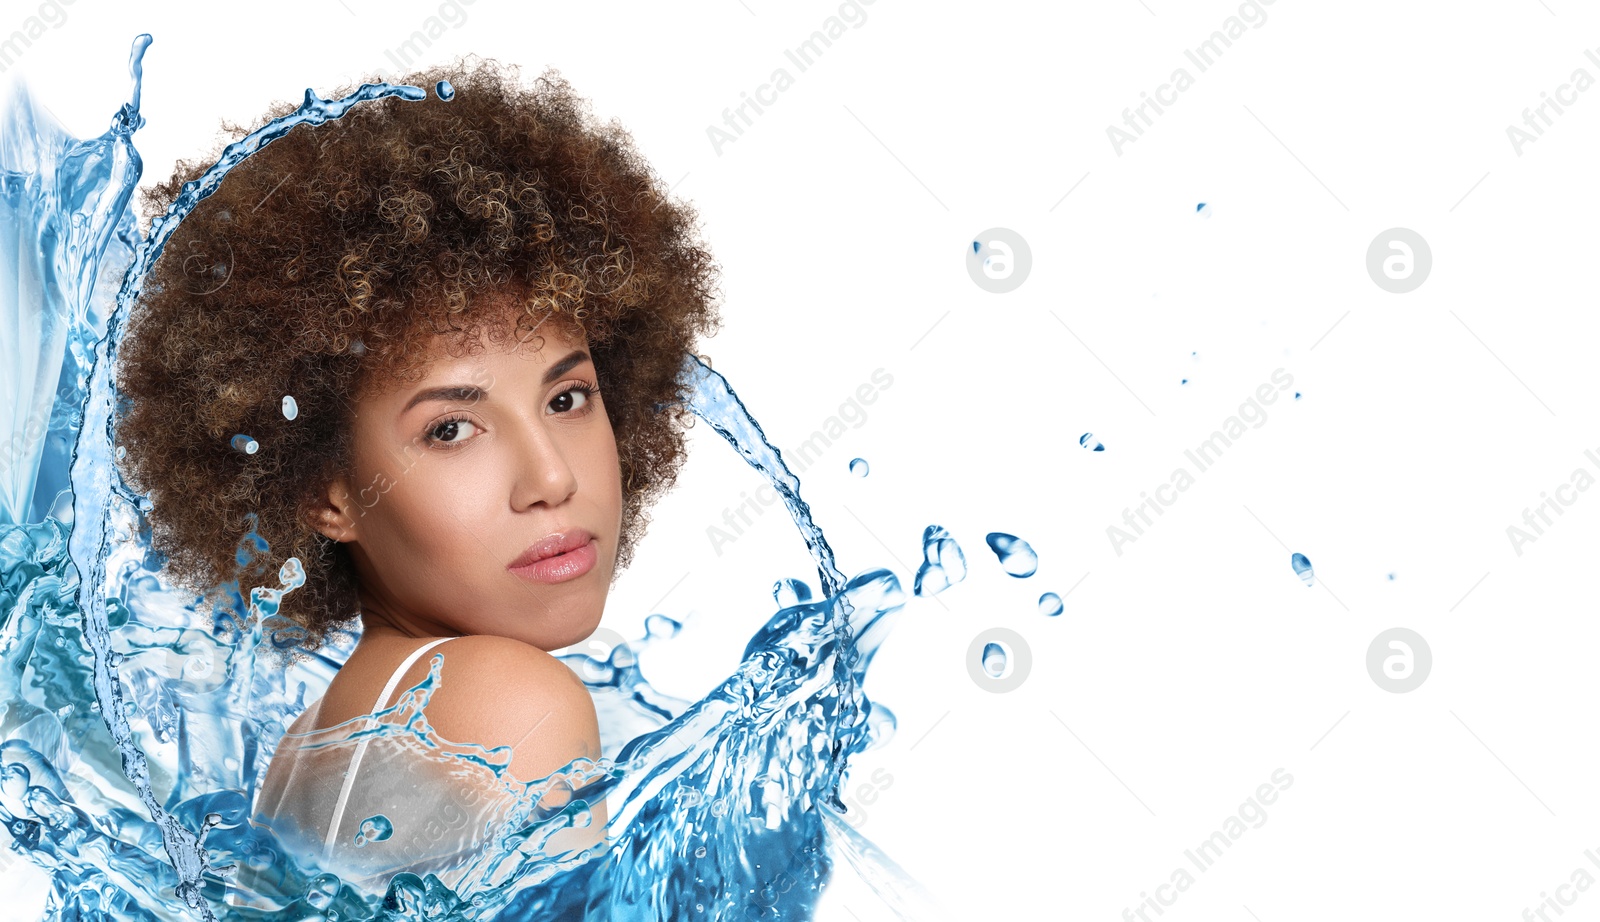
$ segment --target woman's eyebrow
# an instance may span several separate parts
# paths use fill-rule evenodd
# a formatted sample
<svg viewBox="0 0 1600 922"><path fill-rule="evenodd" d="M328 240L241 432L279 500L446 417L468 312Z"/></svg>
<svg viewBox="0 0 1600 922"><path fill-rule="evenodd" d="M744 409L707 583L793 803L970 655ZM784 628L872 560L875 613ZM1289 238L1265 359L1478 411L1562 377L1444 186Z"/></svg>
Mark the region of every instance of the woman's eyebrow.
<svg viewBox="0 0 1600 922"><path fill-rule="evenodd" d="M433 400L454 402L463 401L477 402L486 398L487 392L481 388L471 385L447 385L426 389L419 392L411 398L401 412L404 414L418 404Z"/></svg>
<svg viewBox="0 0 1600 922"><path fill-rule="evenodd" d="M463 401L477 402L487 399L488 393L486 389L474 385L454 384L424 389L413 396L402 410L402 415L418 404L432 400L456 402ZM578 365L591 360L590 356L581 350L575 350L549 368L543 376L542 383L548 385Z"/></svg>
<svg viewBox="0 0 1600 922"><path fill-rule="evenodd" d="M543 376L542 383L548 385L578 365L590 360L590 356L581 350L575 350L549 368Z"/></svg>

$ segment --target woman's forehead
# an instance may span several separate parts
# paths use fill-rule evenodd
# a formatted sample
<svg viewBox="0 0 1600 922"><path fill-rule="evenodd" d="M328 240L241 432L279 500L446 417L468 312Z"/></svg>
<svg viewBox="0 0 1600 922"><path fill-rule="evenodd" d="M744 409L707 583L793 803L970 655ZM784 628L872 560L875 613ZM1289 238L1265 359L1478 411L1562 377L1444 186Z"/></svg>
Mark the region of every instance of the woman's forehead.
<svg viewBox="0 0 1600 922"><path fill-rule="evenodd" d="M581 329L571 329L565 324L545 322L534 328L515 330L503 321L497 328L480 328L475 337L464 340L459 334L435 334L423 340L419 350L422 361L417 370L403 380L373 382L374 386L366 391L363 399L394 398L440 382L465 382L484 377L490 366L507 368L506 359L514 356L526 363L528 370L536 372L563 361L576 352L591 354L588 338Z"/></svg>

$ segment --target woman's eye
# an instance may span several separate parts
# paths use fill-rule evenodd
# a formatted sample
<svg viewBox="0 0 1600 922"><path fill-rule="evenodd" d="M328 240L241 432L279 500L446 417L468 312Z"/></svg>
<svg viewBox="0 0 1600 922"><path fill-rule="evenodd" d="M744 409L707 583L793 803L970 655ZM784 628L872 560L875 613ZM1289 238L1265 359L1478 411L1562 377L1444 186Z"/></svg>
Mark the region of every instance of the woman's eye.
<svg viewBox="0 0 1600 922"><path fill-rule="evenodd" d="M466 440L478 428L470 420L459 419L441 422L432 429L429 434L433 441L448 444L457 444ZM463 432L463 427L469 427L469 431Z"/></svg>
<svg viewBox="0 0 1600 922"><path fill-rule="evenodd" d="M563 392L552 399L550 405L555 413L567 413L574 412L585 406L590 397L590 391L585 388L574 387Z"/></svg>

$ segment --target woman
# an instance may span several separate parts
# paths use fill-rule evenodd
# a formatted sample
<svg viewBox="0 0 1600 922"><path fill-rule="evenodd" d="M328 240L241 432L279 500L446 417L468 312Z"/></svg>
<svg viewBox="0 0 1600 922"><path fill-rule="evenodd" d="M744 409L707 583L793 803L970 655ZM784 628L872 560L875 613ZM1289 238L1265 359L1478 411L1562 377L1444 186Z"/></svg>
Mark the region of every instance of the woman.
<svg viewBox="0 0 1600 922"><path fill-rule="evenodd" d="M276 617L295 625L302 657L340 630L360 628L360 641L322 697L295 720L271 761L255 806L258 818L310 862L380 893L391 873L460 867L504 809L506 787L537 781L601 752L595 714L584 685L550 652L583 640L599 623L607 594L685 458L679 370L698 336L716 332L715 263L697 240L693 210L673 200L618 124L598 125L561 77L548 71L529 91L488 61L468 69L461 61L396 81L436 90L424 99L362 102L340 119L297 129L254 152L179 226L150 274L118 354L118 440L127 484L150 495L151 540L171 579L226 605L233 593L275 584L279 566L297 557L307 579L283 597ZM376 726L362 717L400 704L442 659L424 714L435 735L398 733L349 739ZM186 163L142 200L147 218L160 215L209 162ZM596 843L606 814L595 802L589 827L565 829L544 846L548 854ZM507 776L460 770L487 747ZM240 544L253 529L267 552ZM280 102L268 118L296 108Z"/></svg>

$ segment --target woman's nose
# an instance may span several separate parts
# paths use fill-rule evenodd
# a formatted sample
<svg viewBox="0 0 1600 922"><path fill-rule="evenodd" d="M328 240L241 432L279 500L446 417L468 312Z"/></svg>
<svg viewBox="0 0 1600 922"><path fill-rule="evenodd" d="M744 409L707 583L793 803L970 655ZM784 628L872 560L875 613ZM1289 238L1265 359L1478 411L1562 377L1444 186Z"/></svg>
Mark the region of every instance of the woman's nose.
<svg viewBox="0 0 1600 922"><path fill-rule="evenodd" d="M541 502L554 506L561 504L575 492L578 484L575 472L566 457L566 451L548 427L541 422L533 422L522 429L522 436L516 444L517 460L512 500L515 506L520 509Z"/></svg>

